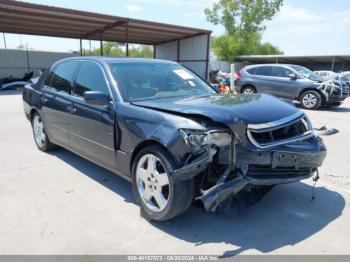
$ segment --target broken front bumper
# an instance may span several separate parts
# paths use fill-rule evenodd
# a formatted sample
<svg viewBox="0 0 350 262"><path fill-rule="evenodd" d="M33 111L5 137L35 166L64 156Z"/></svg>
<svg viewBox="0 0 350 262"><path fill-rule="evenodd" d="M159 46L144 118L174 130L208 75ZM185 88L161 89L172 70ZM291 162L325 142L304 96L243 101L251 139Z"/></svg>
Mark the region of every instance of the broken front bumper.
<svg viewBox="0 0 350 262"><path fill-rule="evenodd" d="M218 205L230 196L239 192L248 186L267 186L295 182L311 177L321 165L326 156L326 149L321 139L317 137L313 137L305 140L272 148L268 150L258 150L253 147L248 148L241 145L235 146L235 157L230 159L235 159L235 163L230 176L234 179L219 182L214 186L205 191L202 191L202 195L198 197L203 203L206 211L215 211ZM213 157L217 151L213 148L211 148L183 167L171 172L174 179L185 180L190 179L204 171L212 161ZM229 159L225 153L221 154L220 158ZM228 149L226 153L232 152Z"/></svg>
<svg viewBox="0 0 350 262"><path fill-rule="evenodd" d="M321 139L316 137L301 141L290 144L285 145L265 151L260 151L248 150L241 146L236 148L237 159L235 173L235 178L224 183L220 183L204 192L199 198L203 203L206 210L214 212L219 204L230 196L239 192L248 186L268 186L287 183L296 182L310 177L317 172L317 168L321 166L326 156L326 149Z"/></svg>

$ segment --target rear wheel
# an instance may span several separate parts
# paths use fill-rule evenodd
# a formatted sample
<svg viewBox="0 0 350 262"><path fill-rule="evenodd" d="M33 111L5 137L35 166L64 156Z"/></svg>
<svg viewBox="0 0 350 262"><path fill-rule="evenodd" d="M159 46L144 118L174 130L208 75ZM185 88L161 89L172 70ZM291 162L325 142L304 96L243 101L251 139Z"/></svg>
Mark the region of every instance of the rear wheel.
<svg viewBox="0 0 350 262"><path fill-rule="evenodd" d="M194 192L193 180L181 181L175 181L171 175L169 175L171 170L173 170L175 166L171 158L165 150L160 146L156 145L146 147L138 153L133 164L132 172L133 184L133 191L136 201L140 206L144 215L148 220L163 221L168 220L179 215L187 210L191 203L193 198Z"/></svg>
<svg viewBox="0 0 350 262"><path fill-rule="evenodd" d="M300 101L302 107L306 109L317 109L321 106L322 100L321 96L317 91L309 90L310 91L305 91L300 97L299 101Z"/></svg>
<svg viewBox="0 0 350 262"><path fill-rule="evenodd" d="M252 94L257 93L256 89L252 86L246 86L242 88L241 93L246 94Z"/></svg>
<svg viewBox="0 0 350 262"><path fill-rule="evenodd" d="M33 114L32 121L32 125L34 140L39 150L46 152L55 148L55 144L51 143L46 133L45 132L44 124L43 123L40 115L36 112Z"/></svg>

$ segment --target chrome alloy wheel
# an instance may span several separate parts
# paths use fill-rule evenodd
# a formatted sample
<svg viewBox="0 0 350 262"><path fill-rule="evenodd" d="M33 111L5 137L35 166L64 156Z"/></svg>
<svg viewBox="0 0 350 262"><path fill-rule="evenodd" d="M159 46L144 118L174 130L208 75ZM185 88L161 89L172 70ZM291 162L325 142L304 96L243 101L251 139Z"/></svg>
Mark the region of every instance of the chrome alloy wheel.
<svg viewBox="0 0 350 262"><path fill-rule="evenodd" d="M243 94L254 94L255 93L253 89L249 88L245 88L247 89L244 89Z"/></svg>
<svg viewBox="0 0 350 262"><path fill-rule="evenodd" d="M307 108L313 108L317 103L317 98L314 94L310 93L309 93L305 95L302 100L303 105Z"/></svg>
<svg viewBox="0 0 350 262"><path fill-rule="evenodd" d="M36 114L34 117L33 122L33 128L35 140L37 144L39 147L43 147L45 144L46 136L44 132L44 128L43 123L40 116Z"/></svg>
<svg viewBox="0 0 350 262"><path fill-rule="evenodd" d="M139 161L137 165L136 174L136 180L138 192L141 199L148 209L154 212L159 212L163 210L166 206L168 202L170 196L170 192L169 179L164 167L159 158L152 154L145 154Z"/></svg>

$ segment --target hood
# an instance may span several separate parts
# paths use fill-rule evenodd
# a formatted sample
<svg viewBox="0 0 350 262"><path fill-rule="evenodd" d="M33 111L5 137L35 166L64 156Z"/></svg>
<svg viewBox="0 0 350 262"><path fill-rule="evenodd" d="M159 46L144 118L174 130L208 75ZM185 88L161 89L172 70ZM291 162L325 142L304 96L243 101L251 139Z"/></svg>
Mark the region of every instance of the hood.
<svg viewBox="0 0 350 262"><path fill-rule="evenodd" d="M223 123L230 126L240 120L241 120L248 124L259 124L266 123L278 120L292 115L299 111L295 106L270 95L262 94L246 95L238 94L236 95L209 95L204 97L176 98L163 98L152 100L148 100L133 102L131 103L135 105L182 115L190 114L191 115L201 115L209 118L214 121Z"/></svg>

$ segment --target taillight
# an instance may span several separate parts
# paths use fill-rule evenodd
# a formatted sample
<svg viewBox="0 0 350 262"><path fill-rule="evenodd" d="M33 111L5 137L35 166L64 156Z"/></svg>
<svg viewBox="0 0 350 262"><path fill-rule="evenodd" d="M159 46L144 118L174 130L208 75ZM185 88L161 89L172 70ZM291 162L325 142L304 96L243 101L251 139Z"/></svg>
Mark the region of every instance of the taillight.
<svg viewBox="0 0 350 262"><path fill-rule="evenodd" d="M241 76L241 71L238 71L236 74L236 78L239 79Z"/></svg>

